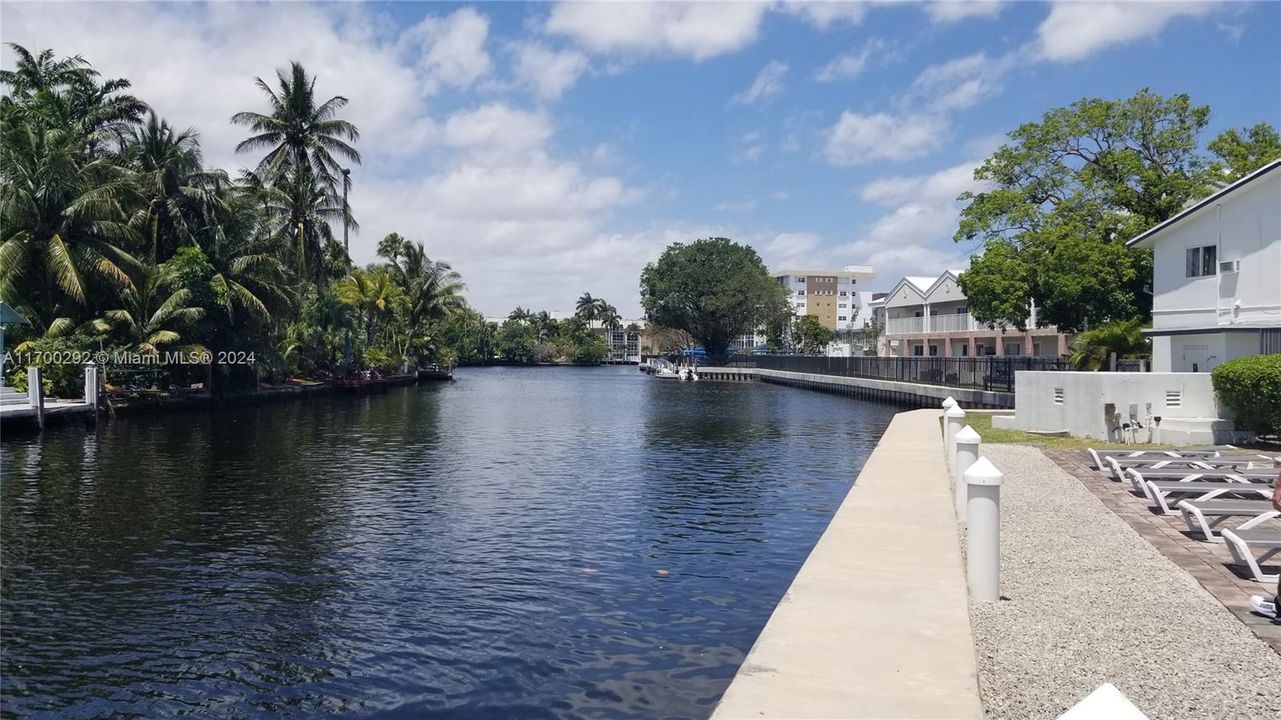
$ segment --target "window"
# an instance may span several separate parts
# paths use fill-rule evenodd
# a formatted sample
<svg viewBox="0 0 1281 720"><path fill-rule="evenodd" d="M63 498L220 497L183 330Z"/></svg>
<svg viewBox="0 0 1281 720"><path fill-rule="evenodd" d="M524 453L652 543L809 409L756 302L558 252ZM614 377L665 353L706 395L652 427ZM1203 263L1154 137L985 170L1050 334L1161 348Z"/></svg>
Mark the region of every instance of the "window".
<svg viewBox="0 0 1281 720"><path fill-rule="evenodd" d="M806 293L802 290L798 290L797 293L798 296L804 296L805 294Z"/></svg>
<svg viewBox="0 0 1281 720"><path fill-rule="evenodd" d="M964 357L968 356L968 344L964 343L960 345L960 357Z"/></svg>
<svg viewBox="0 0 1281 720"><path fill-rule="evenodd" d="M847 296L847 291L842 290L842 291L839 292L839 295L843 297L846 296Z"/></svg>
<svg viewBox="0 0 1281 720"><path fill-rule="evenodd" d="M1186 249L1186 277L1198 277L1215 275L1217 271L1217 246L1211 245L1191 248Z"/></svg>
<svg viewBox="0 0 1281 720"><path fill-rule="evenodd" d="M847 321L847 316L840 316L839 315L838 320L843 322Z"/></svg>
<svg viewBox="0 0 1281 720"><path fill-rule="evenodd" d="M794 280L798 283L804 283L806 282L806 278L804 277L798 277Z"/></svg>
<svg viewBox="0 0 1281 720"><path fill-rule="evenodd" d="M918 357L924 354L922 345L917 345L913 347L913 355Z"/></svg>
<svg viewBox="0 0 1281 720"><path fill-rule="evenodd" d="M963 314L967 313L968 309L966 306L961 306L956 309L956 314Z"/></svg>
<svg viewBox="0 0 1281 720"><path fill-rule="evenodd" d="M838 306L840 308L847 308L847 303L839 303Z"/></svg>
<svg viewBox="0 0 1281 720"><path fill-rule="evenodd" d="M1004 343L1004 354L1008 356L1018 356L1022 354L1022 348L1021 343Z"/></svg>
<svg viewBox="0 0 1281 720"><path fill-rule="evenodd" d="M914 317L922 317L923 315L922 311L915 311L914 313Z"/></svg>
<svg viewBox="0 0 1281 720"><path fill-rule="evenodd" d="M939 346L935 345L929 345L929 356L934 357L938 355Z"/></svg>

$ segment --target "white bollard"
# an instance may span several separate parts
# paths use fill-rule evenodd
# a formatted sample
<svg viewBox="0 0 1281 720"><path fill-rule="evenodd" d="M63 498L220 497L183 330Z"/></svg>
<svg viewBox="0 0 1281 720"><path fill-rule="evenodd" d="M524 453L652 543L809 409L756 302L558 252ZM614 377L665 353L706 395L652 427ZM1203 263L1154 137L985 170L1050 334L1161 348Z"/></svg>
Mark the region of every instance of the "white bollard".
<svg viewBox="0 0 1281 720"><path fill-rule="evenodd" d="M99 393L97 366L92 360L84 368L84 402L96 410L98 405L98 391Z"/></svg>
<svg viewBox="0 0 1281 720"><path fill-rule="evenodd" d="M964 474L967 490L967 580L971 598L979 602L992 602L999 600L1000 550L1000 489L1003 479L1002 473L986 458L979 458Z"/></svg>
<svg viewBox="0 0 1281 720"><path fill-rule="evenodd" d="M941 405L944 411L956 406L957 404L956 400L951 396L947 396Z"/></svg>
<svg viewBox="0 0 1281 720"><path fill-rule="evenodd" d="M36 408L42 406L43 394L42 380L40 368L33 366L29 366L27 370L28 396L29 407Z"/></svg>
<svg viewBox="0 0 1281 720"><path fill-rule="evenodd" d="M977 432L967 424L954 438L955 446L954 472L955 509L958 522L964 524L966 520L968 494L964 474L979 458L981 438Z"/></svg>
<svg viewBox="0 0 1281 720"><path fill-rule="evenodd" d="M949 463L953 461L955 452L955 436L965 424L965 418L966 414L963 408L958 404L944 411L944 427L946 447L946 458Z"/></svg>

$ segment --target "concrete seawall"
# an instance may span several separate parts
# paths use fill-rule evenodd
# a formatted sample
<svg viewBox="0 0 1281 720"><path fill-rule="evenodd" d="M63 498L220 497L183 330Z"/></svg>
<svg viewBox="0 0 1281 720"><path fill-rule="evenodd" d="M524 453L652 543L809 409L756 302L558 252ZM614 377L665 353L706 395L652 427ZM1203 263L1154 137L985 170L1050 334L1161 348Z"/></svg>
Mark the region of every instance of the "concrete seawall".
<svg viewBox="0 0 1281 720"><path fill-rule="evenodd" d="M947 471L940 441L939 410L916 410L895 416L855 483L758 638L715 711L714 720L752 718L982 718L974 641L971 629L966 584Z"/></svg>
<svg viewBox="0 0 1281 720"><path fill-rule="evenodd" d="M950 396L967 409L974 408L1005 409L1014 407L1015 393L877 379L784 371L758 368L707 367L698 370L701 379L717 381L738 381L743 382L762 381L912 406L932 408L938 407L944 399Z"/></svg>

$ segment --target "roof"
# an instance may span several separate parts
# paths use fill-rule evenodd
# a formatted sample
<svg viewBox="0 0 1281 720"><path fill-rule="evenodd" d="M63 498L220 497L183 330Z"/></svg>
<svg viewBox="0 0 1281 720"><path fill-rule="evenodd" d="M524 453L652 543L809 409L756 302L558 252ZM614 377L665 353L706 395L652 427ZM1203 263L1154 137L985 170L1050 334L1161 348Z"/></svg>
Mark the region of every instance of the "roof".
<svg viewBox="0 0 1281 720"><path fill-rule="evenodd" d="M845 269L838 270L830 269L785 269L771 272L771 276L776 278L786 276L824 276L868 278L876 276L871 266L846 266Z"/></svg>
<svg viewBox="0 0 1281 720"><path fill-rule="evenodd" d="M1134 247L1143 243L1172 225L1222 199L1229 194L1266 175L1281 168L1281 157L1265 165L1261 168L1218 191L1204 198L1126 242L1126 247Z"/></svg>
<svg viewBox="0 0 1281 720"><path fill-rule="evenodd" d="M0 301L0 324L28 324L27 320L6 303Z"/></svg>

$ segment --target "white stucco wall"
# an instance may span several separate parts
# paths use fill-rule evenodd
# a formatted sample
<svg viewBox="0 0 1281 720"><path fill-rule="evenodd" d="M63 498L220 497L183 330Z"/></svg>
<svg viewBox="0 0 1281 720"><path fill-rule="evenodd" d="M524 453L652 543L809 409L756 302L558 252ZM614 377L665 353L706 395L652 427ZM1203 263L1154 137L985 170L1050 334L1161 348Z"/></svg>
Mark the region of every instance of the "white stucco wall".
<svg viewBox="0 0 1281 720"><path fill-rule="evenodd" d="M1219 405L1208 373L1131 373L1018 371L1016 375L1014 428L1031 431L1068 431L1072 436L1118 440L1117 427L1105 414L1105 405L1113 403L1123 422L1129 422L1133 405L1140 423L1146 428L1152 425L1151 417L1160 416L1163 423L1168 419L1198 419L1208 429L1215 418L1231 418L1227 411ZM1193 442L1212 442L1212 438L1194 438ZM1168 427L1191 425L1187 422L1174 422ZM1062 389L1061 402L1056 401L1057 389ZM1218 423L1217 427L1226 428L1230 424Z"/></svg>

